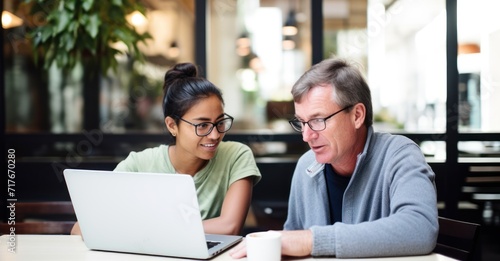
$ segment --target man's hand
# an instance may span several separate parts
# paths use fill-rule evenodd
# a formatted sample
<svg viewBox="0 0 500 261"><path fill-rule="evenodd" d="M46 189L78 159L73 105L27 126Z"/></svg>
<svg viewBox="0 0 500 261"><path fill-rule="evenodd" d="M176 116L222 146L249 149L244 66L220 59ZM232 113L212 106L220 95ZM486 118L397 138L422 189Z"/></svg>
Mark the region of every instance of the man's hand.
<svg viewBox="0 0 500 261"><path fill-rule="evenodd" d="M307 256L311 255L312 251L312 244L313 240L312 235L312 230L298 230L296 231L281 231L282 235L282 255L293 256Z"/></svg>
<svg viewBox="0 0 500 261"><path fill-rule="evenodd" d="M287 256L307 256L311 255L312 249L312 243L313 241L312 236L312 232L309 230L300 230L298 231L277 231L282 234L281 239L281 249L282 255ZM244 240L243 242L239 244L229 251L230 256L235 259L239 259L246 256L246 244Z"/></svg>

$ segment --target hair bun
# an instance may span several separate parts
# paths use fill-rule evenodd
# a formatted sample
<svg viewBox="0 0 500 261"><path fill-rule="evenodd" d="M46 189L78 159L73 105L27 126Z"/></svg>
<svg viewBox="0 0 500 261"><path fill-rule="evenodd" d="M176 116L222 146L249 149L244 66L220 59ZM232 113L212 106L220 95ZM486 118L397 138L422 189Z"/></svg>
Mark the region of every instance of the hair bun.
<svg viewBox="0 0 500 261"><path fill-rule="evenodd" d="M197 77L198 75L197 69L195 65L191 63L180 63L178 64L177 64L165 74L165 82L172 82L178 79L180 79L192 77Z"/></svg>

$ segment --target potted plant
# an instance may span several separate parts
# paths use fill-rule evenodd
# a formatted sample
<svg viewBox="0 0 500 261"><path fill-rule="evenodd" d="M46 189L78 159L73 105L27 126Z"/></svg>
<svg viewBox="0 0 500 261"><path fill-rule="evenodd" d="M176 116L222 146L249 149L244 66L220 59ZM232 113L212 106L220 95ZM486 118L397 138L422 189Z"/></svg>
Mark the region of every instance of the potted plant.
<svg viewBox="0 0 500 261"><path fill-rule="evenodd" d="M78 127L72 130L62 127L64 119L73 115L84 115L79 128L90 129L99 128L99 94L100 78L109 75L112 70L117 68L118 64L117 54L126 53L134 60L143 62L144 58L138 48L138 44L152 37L147 33L138 33L135 29L127 20L126 16L134 11L138 11L144 14L145 8L139 0L107 0L103 1L93 0L24 0L30 7L30 12L37 27L32 30L30 34L35 52L35 61L43 60L43 67L48 73L48 89L50 95L51 127L52 132L71 132L78 131ZM75 104L83 104L75 112L67 111L68 107L73 109ZM127 46L128 51L120 50L115 43ZM72 100L62 94L67 92L74 94ZM69 88L70 83L74 85Z"/></svg>
<svg viewBox="0 0 500 261"><path fill-rule="evenodd" d="M116 55L123 52L112 44L122 42L128 47L129 54L143 62L143 57L138 49L138 43L150 38L148 33L138 33L132 25L127 22L126 15L138 11L144 14L146 8L137 0L109 0L105 1L89 0L25 0L31 4L31 13L38 21L42 21L41 25L35 28L31 33L33 41L33 45L36 50L35 54L42 53L44 61L44 66L47 70L54 62L61 69L72 69L79 62L93 61L105 76L109 68L115 69L117 65Z"/></svg>

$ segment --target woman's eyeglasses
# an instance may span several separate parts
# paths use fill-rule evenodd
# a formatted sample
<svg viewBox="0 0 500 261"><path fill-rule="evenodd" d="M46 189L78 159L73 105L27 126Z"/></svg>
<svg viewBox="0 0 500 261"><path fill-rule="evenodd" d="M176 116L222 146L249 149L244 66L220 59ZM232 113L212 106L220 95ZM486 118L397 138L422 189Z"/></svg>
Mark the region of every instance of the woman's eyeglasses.
<svg viewBox="0 0 500 261"><path fill-rule="evenodd" d="M210 122L203 122L196 124L195 124L184 119L178 116L174 116L181 120L195 127L195 132L197 136L203 137L209 135L215 127L219 133L224 133L228 131L232 126L234 118L233 117L229 115L224 113L225 116L226 117L214 123Z"/></svg>

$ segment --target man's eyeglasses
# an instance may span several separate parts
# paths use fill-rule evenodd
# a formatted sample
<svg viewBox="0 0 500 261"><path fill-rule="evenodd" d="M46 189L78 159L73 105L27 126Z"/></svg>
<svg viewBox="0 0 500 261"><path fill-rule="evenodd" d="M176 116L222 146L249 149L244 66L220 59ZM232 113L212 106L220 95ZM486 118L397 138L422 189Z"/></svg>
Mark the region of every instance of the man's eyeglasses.
<svg viewBox="0 0 500 261"><path fill-rule="evenodd" d="M349 105L338 111L337 111L330 115L324 118L318 118L312 119L306 122L303 122L297 119L296 118L289 121L290 124L294 130L299 132L303 132L304 130L305 125L307 124L311 130L316 131L321 131L325 129L326 129L326 121L339 113L352 107L353 107L353 105Z"/></svg>
<svg viewBox="0 0 500 261"><path fill-rule="evenodd" d="M181 120L195 127L195 132L197 136L203 137L209 135L212 131L214 127L216 128L219 133L224 133L228 131L231 127L233 123L234 118L228 114L224 114L226 117L214 123L210 122L203 122L196 124L190 122L178 116L174 116Z"/></svg>

